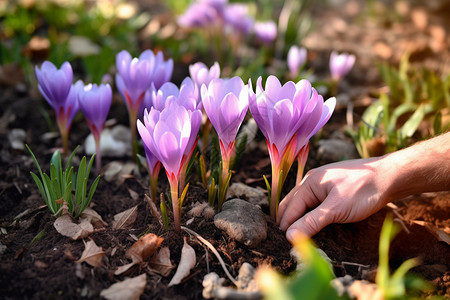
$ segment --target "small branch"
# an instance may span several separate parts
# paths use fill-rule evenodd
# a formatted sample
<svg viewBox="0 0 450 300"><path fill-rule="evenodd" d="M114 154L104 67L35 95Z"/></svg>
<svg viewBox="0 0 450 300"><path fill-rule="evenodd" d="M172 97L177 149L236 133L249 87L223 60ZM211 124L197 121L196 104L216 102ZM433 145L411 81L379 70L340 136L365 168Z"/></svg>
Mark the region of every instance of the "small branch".
<svg viewBox="0 0 450 300"><path fill-rule="evenodd" d="M238 286L238 282L234 279L227 269L225 264L219 253L213 245L205 239L195 232L187 227L181 226L181 229L190 234L194 236L208 247L215 255L218 259L227 276L230 280L235 286Z"/></svg>

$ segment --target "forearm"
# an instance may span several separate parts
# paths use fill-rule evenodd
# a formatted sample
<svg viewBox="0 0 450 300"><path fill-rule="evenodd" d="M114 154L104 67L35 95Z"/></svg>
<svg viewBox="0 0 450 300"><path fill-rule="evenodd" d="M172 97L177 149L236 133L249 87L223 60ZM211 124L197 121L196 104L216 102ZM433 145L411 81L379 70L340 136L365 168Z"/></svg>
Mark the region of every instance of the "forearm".
<svg viewBox="0 0 450 300"><path fill-rule="evenodd" d="M386 192L389 200L399 199L407 196L427 192L445 191L450 190L450 131L429 140L420 142L408 148L383 156L380 160L381 176L385 176L386 180L390 182L386 186Z"/></svg>

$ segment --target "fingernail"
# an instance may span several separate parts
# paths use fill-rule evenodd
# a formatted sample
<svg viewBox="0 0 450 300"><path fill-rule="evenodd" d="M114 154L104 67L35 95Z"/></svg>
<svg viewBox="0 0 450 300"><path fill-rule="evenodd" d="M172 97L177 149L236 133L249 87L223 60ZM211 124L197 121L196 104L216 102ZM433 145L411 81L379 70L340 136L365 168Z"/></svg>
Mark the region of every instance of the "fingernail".
<svg viewBox="0 0 450 300"><path fill-rule="evenodd" d="M297 232L297 230L295 229L289 229L288 231L287 229L286 235L287 239L291 242L293 241L295 236Z"/></svg>

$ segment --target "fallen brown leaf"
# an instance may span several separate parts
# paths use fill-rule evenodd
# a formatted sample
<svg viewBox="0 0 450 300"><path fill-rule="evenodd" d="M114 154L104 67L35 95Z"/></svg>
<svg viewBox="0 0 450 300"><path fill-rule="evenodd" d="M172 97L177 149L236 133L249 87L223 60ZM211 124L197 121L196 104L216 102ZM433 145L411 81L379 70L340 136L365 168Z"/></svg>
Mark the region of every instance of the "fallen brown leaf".
<svg viewBox="0 0 450 300"><path fill-rule="evenodd" d="M168 247L162 247L159 252L152 257L149 263L151 270L165 277L167 277L175 266L171 263L170 256L170 251Z"/></svg>
<svg viewBox="0 0 450 300"><path fill-rule="evenodd" d="M148 233L137 240L131 247L131 248L126 251L126 257L130 258L133 262L137 262L142 263L150 257L154 253L155 253L158 248L164 239L152 233Z"/></svg>
<svg viewBox="0 0 450 300"><path fill-rule="evenodd" d="M101 247L97 246L93 240L89 240L86 244L85 242L85 248L80 259L74 262L79 263L85 262L94 267L96 267L100 266L102 258L106 254Z"/></svg>
<svg viewBox="0 0 450 300"><path fill-rule="evenodd" d="M113 273L116 275L120 275L126 272L127 271L133 266L139 263L136 261L132 261L134 262L118 267L117 270Z"/></svg>
<svg viewBox="0 0 450 300"><path fill-rule="evenodd" d="M135 191L129 188L128 187L128 191L129 193L131 198L136 201L139 197L139 194Z"/></svg>
<svg viewBox="0 0 450 300"><path fill-rule="evenodd" d="M102 228L106 226L107 226L107 224L97 212L91 208L88 207L84 209L80 216L81 219L86 219L96 228Z"/></svg>
<svg viewBox="0 0 450 300"><path fill-rule="evenodd" d="M112 228L115 229L124 229L131 228L133 225L136 219L137 215L137 205L127 210L117 214L114 216L114 220L112 223Z"/></svg>
<svg viewBox="0 0 450 300"><path fill-rule="evenodd" d="M71 216L67 214L63 214L63 215L57 218L54 223L55 228L61 235L69 237L74 240L87 237L91 233L95 230L92 225L87 219L82 219L80 223L76 224Z"/></svg>
<svg viewBox="0 0 450 300"><path fill-rule="evenodd" d="M184 244L182 250L180 261L180 262L175 273L173 277L167 286L171 286L179 284L185 277L189 275L191 269L195 267L196 261L196 254L193 248L187 243L186 238L184 238Z"/></svg>
<svg viewBox="0 0 450 300"><path fill-rule="evenodd" d="M101 291L100 296L101 296L109 300L120 300L124 299L131 300L138 300L143 292L144 292L147 281L146 275L145 273L136 277L127 279L123 281L116 283L112 285L107 289Z"/></svg>

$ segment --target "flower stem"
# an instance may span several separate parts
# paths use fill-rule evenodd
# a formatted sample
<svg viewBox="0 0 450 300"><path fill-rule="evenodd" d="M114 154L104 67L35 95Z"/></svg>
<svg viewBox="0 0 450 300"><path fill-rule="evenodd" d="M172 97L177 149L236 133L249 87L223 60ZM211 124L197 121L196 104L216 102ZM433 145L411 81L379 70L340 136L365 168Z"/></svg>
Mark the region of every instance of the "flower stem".
<svg viewBox="0 0 450 300"><path fill-rule="evenodd" d="M271 219L276 220L277 213L279 200L280 200L281 190L281 186L279 186L280 177L280 172L279 168L272 166L272 185L271 189L270 210Z"/></svg>
<svg viewBox="0 0 450 300"><path fill-rule="evenodd" d="M174 174L169 175L168 173L170 188L171 192L172 206L174 218L175 231L181 231L180 215L180 211L178 195L178 180L176 179Z"/></svg>
<svg viewBox="0 0 450 300"><path fill-rule="evenodd" d="M69 153L68 150L69 132L66 128L66 122L58 122L58 127L61 135L63 148L63 154L66 155Z"/></svg>
<svg viewBox="0 0 450 300"><path fill-rule="evenodd" d="M100 134L95 138L96 150L96 154L95 158L96 162L96 166L97 174L100 174L101 168L101 163L102 157L101 153L100 138Z"/></svg>

